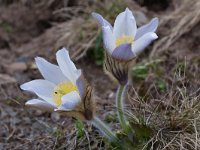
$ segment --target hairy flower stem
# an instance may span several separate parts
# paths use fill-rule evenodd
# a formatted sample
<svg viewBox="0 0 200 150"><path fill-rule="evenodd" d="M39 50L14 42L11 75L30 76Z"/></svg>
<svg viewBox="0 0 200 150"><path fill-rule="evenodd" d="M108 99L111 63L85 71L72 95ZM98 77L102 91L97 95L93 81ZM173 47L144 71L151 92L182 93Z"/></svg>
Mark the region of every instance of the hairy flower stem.
<svg viewBox="0 0 200 150"><path fill-rule="evenodd" d="M118 116L121 126L124 132L127 133L129 132L129 128L128 121L126 119L124 112L123 104L124 102L124 96L126 89L126 85L119 85L116 99L116 103Z"/></svg>
<svg viewBox="0 0 200 150"><path fill-rule="evenodd" d="M111 142L117 143L119 141L117 137L116 136L106 124L97 117L95 116L91 121L93 125L101 131Z"/></svg>

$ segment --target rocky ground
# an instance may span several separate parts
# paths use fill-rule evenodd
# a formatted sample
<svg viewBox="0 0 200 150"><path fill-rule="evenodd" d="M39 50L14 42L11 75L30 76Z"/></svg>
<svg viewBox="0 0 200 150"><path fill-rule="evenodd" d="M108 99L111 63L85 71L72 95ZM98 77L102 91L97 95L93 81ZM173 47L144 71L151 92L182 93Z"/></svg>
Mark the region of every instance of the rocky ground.
<svg viewBox="0 0 200 150"><path fill-rule="evenodd" d="M78 138L78 129L74 127L75 120L71 118L64 118L55 113L47 113L37 110L28 109L24 107L25 101L35 95L22 92L19 88L19 85L27 81L41 77L34 63L34 57L42 56L55 64L55 54L58 49L64 46L70 50L70 55L78 67L83 69L85 75L95 90L95 98L97 102L97 114L102 118L106 118L107 115L115 115L113 104L117 86L104 74L102 67L102 43L99 37L100 33L97 24L91 17L91 12L96 11L105 15L110 21L114 21L116 15L127 7L135 11L136 19L139 26L147 22L153 17L159 17L160 21L158 32L159 39L152 44L137 60L137 65L142 66L142 70L136 66L133 70L133 86L138 95L137 95L130 89L131 100L139 96L148 99L159 99L164 97L166 93L170 91L174 84L185 84L181 87L187 88L188 93L194 93L199 100L200 70L200 47L199 43L200 39L200 4L198 0L194 0L189 2L179 0L175 1L170 0L158 1L146 0L142 1L136 0L117 1L101 2L97 0L93 1L64 0L60 1L53 0L49 1L25 0L0 0L0 121L0 149L68 149L105 149L105 145L95 129L89 124L85 124L86 128L84 131L86 137ZM114 121L109 124L114 128L118 129L118 123ZM131 110L132 106L129 102L127 106Z"/></svg>

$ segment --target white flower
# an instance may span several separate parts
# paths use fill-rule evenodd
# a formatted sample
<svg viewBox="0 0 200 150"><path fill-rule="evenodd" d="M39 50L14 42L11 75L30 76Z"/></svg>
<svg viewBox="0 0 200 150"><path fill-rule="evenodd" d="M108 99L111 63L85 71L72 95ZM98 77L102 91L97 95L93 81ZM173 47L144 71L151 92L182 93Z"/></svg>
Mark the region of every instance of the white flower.
<svg viewBox="0 0 200 150"><path fill-rule="evenodd" d="M140 53L154 40L158 38L158 37L155 32L158 26L158 18L156 18L152 19L149 23L137 29L136 22L134 17L131 11L127 8L126 9L126 10L118 15L114 23L114 29L109 22L104 19L101 15L96 13L92 13L93 17L98 21L102 28L103 36L103 40L106 51L113 57L117 59L124 60L130 60Z"/></svg>
<svg viewBox="0 0 200 150"><path fill-rule="evenodd" d="M35 58L36 64L44 79L38 79L25 83L20 86L21 89L29 91L34 93L40 98L36 99L32 99L28 101L27 101L25 105L35 107L44 110L48 111L61 110L66 111L70 111L76 108L81 102L81 97L83 96L84 92L84 86L82 81L80 77L81 75L81 70L76 68L74 64L70 59L68 51L64 48L63 48L56 53L56 57L58 64L58 66L50 63L48 62L44 59L40 57Z"/></svg>

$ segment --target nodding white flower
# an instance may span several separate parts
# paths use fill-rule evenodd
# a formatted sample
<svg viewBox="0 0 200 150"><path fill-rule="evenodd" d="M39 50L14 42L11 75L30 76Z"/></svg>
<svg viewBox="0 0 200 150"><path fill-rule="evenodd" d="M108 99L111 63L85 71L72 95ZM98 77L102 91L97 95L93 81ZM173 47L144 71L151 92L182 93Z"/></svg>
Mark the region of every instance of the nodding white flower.
<svg viewBox="0 0 200 150"><path fill-rule="evenodd" d="M136 22L134 17L131 11L127 8L126 9L126 10L118 15L114 23L114 27L112 27L110 23L103 18L100 14L96 13L92 13L92 16L98 21L102 28L104 46L106 50L112 57L117 59L126 61L130 60L134 58L140 53L153 41L159 37L153 32L155 32L158 26L158 18L154 18L147 24L137 29Z"/></svg>
<svg viewBox="0 0 200 150"><path fill-rule="evenodd" d="M38 108L43 110L50 111L66 112L72 116L78 117L82 119L89 119L92 117L93 109L91 110L93 103L89 102L88 106L85 106L85 102L91 100L91 95L85 100L87 93L91 93L91 88L88 88L88 86L84 80L80 69L77 69L74 64L70 59L68 51L64 48L56 52L56 57L58 64L58 66L50 63L44 59L40 57L35 57L36 64L44 79L38 79L25 83L20 86L21 89L29 91L34 93L40 98L36 99L32 99L27 101L25 105ZM88 115L88 111L91 113Z"/></svg>

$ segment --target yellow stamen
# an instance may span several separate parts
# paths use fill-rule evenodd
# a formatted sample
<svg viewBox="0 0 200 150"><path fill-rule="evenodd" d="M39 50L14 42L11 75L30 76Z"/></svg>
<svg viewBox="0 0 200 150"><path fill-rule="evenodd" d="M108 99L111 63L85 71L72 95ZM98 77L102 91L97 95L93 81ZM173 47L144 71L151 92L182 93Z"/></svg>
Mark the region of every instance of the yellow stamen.
<svg viewBox="0 0 200 150"><path fill-rule="evenodd" d="M62 104L61 97L73 91L79 92L78 91L78 90L76 86L75 86L70 82L63 82L61 83L56 86L52 95L54 100L58 107L59 106Z"/></svg>
<svg viewBox="0 0 200 150"><path fill-rule="evenodd" d="M134 38L130 36L124 34L121 36L117 39L116 38L115 44L116 42L116 46L118 46L122 44L126 44L124 43L130 44L134 42Z"/></svg>

